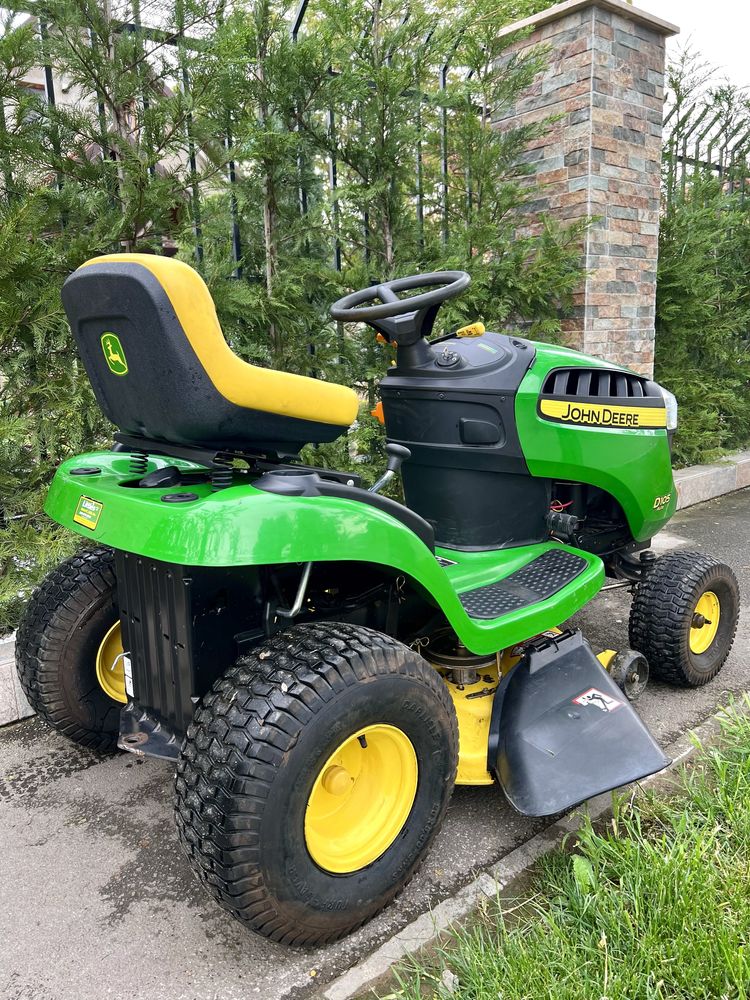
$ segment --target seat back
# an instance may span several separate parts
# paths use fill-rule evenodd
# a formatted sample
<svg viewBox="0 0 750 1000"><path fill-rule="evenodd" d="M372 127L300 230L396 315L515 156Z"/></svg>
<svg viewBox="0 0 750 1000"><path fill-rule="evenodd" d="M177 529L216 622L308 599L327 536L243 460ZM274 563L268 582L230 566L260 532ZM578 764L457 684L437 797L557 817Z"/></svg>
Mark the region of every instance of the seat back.
<svg viewBox="0 0 750 1000"><path fill-rule="evenodd" d="M62 294L64 307L102 412L124 433L154 440L201 448L263 450L292 454L306 443L329 441L340 435L356 416L357 400L351 389L301 376L258 368L239 359L225 342L207 286L194 270L178 260L143 254L120 254L97 258L80 267L65 283Z"/></svg>

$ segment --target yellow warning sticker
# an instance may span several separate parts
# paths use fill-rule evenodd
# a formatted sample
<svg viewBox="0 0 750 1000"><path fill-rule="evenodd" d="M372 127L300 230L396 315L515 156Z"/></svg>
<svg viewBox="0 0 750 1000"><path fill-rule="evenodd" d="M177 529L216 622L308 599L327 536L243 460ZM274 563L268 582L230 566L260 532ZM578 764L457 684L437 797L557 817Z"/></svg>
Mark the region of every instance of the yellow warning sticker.
<svg viewBox="0 0 750 1000"><path fill-rule="evenodd" d="M103 503L81 494L72 520L77 523L91 530L95 530L98 524L103 508Z"/></svg>

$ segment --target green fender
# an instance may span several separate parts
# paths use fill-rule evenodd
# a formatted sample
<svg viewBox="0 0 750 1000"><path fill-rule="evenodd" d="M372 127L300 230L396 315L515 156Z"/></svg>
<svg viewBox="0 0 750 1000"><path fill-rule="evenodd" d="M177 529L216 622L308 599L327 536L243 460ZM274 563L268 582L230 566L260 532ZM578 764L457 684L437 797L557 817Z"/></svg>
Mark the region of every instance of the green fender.
<svg viewBox="0 0 750 1000"><path fill-rule="evenodd" d="M354 500L320 497L290 497L267 493L244 483L212 493L209 484L185 486L199 498L189 503L164 503L161 498L173 489L133 489L128 456L122 453L95 452L66 461L55 474L44 510L55 522L97 543L163 561L191 566L233 566L325 561L355 561L385 565L411 578L440 607L466 648L479 654L496 652L561 623L591 599L602 586L605 569L597 556L571 548L588 564L575 581L548 599L491 621L469 618L457 594L502 579L557 543L549 542L516 548L481 552L430 551L405 525L378 509ZM150 458L149 471L171 463L187 471L201 468L188 462ZM93 475L74 475L72 470L86 467L100 470ZM438 557L451 562L443 566Z"/></svg>

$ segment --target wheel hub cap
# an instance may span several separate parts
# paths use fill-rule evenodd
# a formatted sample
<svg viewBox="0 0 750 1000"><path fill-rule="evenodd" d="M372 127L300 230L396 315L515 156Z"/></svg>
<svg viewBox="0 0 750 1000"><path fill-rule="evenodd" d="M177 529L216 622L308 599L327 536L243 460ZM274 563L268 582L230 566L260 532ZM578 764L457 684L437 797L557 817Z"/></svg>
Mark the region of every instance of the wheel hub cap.
<svg viewBox="0 0 750 1000"><path fill-rule="evenodd" d="M124 653L122 642L120 621L118 620L106 633L98 649L96 660L96 675L100 686L108 696L118 703L126 704L128 699L125 687L125 674L122 654Z"/></svg>
<svg viewBox="0 0 750 1000"><path fill-rule="evenodd" d="M690 630L690 649L692 653L699 655L705 652L710 646L714 640L718 631L720 616L720 603L716 594L711 591L706 591L700 597L695 607Z"/></svg>
<svg viewBox="0 0 750 1000"><path fill-rule="evenodd" d="M331 873L346 874L360 870L378 859L396 840L410 814L416 794L418 778L417 758L411 740L395 726L377 724L363 728L344 741L321 767L309 797L305 817L305 838L308 851L318 866Z"/></svg>

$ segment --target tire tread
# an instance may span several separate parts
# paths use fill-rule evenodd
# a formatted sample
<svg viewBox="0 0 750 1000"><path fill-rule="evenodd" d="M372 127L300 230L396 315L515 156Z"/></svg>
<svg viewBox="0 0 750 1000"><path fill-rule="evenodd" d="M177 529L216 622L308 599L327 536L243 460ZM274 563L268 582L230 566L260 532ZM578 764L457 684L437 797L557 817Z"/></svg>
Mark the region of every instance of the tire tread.
<svg viewBox="0 0 750 1000"><path fill-rule="evenodd" d="M305 946L328 944L365 923L359 918L349 926L328 931L319 924L304 926L279 913L265 884L260 866L262 805L269 794L278 764L294 747L307 721L330 702L336 693L383 672L403 673L428 685L442 702L451 720L453 746L458 744L457 722L451 699L439 674L425 662L406 654L406 647L393 638L360 626L325 622L296 626L271 638L231 668L204 698L188 730L177 767L175 783L175 816L180 843L200 881L223 907L253 930L277 942ZM377 909L381 909L409 882L417 866ZM232 829L227 832L224 807L233 809ZM432 834L437 832L447 807L447 798ZM244 817L243 830L237 831L237 812ZM422 854L423 858L433 837L429 838Z"/></svg>
<svg viewBox="0 0 750 1000"><path fill-rule="evenodd" d="M688 687L706 684L717 675L729 654L737 627L736 620L723 654L709 671L699 677L691 676L686 670L685 665L689 650L684 623L694 608L696 591L704 587L718 568L725 573L738 591L737 578L728 566L702 553L691 551L675 551L660 557L652 569L638 586L632 605L629 622L629 638L631 647L646 655L653 676L677 686Z"/></svg>
<svg viewBox="0 0 750 1000"><path fill-rule="evenodd" d="M62 562L50 572L32 594L16 635L15 652L16 668L22 689L32 709L50 725L78 744L99 751L115 750L117 737L108 732L95 732L87 729L70 717L58 679L59 661L72 628L76 627L82 614L91 603L113 591L116 586L113 549L96 547L82 550Z"/></svg>

